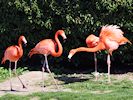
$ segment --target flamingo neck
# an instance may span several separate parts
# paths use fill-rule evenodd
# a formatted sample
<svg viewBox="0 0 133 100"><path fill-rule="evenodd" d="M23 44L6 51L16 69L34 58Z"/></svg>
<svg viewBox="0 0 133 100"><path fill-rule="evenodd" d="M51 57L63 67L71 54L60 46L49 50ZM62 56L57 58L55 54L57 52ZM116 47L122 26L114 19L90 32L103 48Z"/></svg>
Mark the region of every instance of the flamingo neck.
<svg viewBox="0 0 133 100"><path fill-rule="evenodd" d="M51 53L52 56L57 57L58 57L62 54L63 50L62 46L58 38L59 33L57 32L55 35L55 40L57 44L58 48L58 49L57 53L55 50L52 52Z"/></svg>
<svg viewBox="0 0 133 100"><path fill-rule="evenodd" d="M22 40L20 38L18 41L18 45L22 50Z"/></svg>
<svg viewBox="0 0 133 100"><path fill-rule="evenodd" d="M22 56L23 54L22 44L22 40L21 37L18 41L18 45L20 49L19 50L19 55Z"/></svg>
<svg viewBox="0 0 133 100"><path fill-rule="evenodd" d="M101 42L99 42L99 44L93 48L81 47L75 49L76 52L83 52L81 51L88 52L96 52L100 50L104 50L105 48L104 44Z"/></svg>

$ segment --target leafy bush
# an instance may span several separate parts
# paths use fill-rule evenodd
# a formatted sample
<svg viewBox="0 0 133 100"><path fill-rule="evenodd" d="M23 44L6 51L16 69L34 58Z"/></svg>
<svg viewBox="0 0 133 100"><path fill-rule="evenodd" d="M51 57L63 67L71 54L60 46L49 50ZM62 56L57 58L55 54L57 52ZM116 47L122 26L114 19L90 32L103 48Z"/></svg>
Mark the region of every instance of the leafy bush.
<svg viewBox="0 0 133 100"><path fill-rule="evenodd" d="M9 78L9 70L5 69L4 67L0 67L0 81L2 81L8 78ZM24 72L28 71L27 68L28 67L20 68L20 67L16 69L17 74L20 75ZM14 74L13 73L13 75L14 75Z"/></svg>
<svg viewBox="0 0 133 100"><path fill-rule="evenodd" d="M3 52L8 46L13 44L17 44L17 40L18 38L21 34L25 35L28 41L28 45L24 51L25 53L23 59L21 59L22 65L25 66L30 65L30 63L35 63L33 62L28 62L31 61L27 57L27 55L30 49L35 46L36 43L45 38L54 38L54 36L55 32L59 29L64 29L66 34L68 38L67 43L63 44L64 52L60 59L54 60L57 62L63 62L67 63L69 62L65 61L68 53L70 49L75 48L81 46L86 46L85 42L85 38L90 34L92 33L98 36L101 28L101 26L108 24L115 24L120 26L122 30L126 33L125 35L132 43L133 39L132 33L133 31L133 22L132 18L133 14L132 12L133 8L133 1L131 0L88 0L90 1L82 0L61 0L63 1L55 0L2 0L0 2L0 35L1 35L0 39L0 43L2 43L0 47L1 52L0 53L0 59L3 55ZM133 47L129 45L125 45L121 47L113 54L114 59L120 59L121 63L129 62L127 63L132 63L133 57ZM102 53L98 55L99 59L103 60L103 56L107 53L103 52ZM79 55L74 59L80 59ZM60 65L62 67L61 63L55 63Z"/></svg>
<svg viewBox="0 0 133 100"><path fill-rule="evenodd" d="M9 76L9 71L8 70L3 68L4 67L0 67L0 80L7 79Z"/></svg>

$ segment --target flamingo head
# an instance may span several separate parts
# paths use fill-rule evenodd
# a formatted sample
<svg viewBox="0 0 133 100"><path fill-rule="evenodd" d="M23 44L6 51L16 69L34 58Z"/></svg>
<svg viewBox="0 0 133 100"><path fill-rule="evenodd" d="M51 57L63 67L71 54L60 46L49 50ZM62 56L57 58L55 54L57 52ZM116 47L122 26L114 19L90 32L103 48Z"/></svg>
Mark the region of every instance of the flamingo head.
<svg viewBox="0 0 133 100"><path fill-rule="evenodd" d="M26 46L27 42L27 41L25 37L24 36L20 36L19 41L22 41Z"/></svg>
<svg viewBox="0 0 133 100"><path fill-rule="evenodd" d="M69 61L76 52L76 50L75 49L71 49L68 56Z"/></svg>
<svg viewBox="0 0 133 100"><path fill-rule="evenodd" d="M99 42L99 37L96 36L92 34L90 35L86 38L86 42L87 46L91 48L97 46Z"/></svg>
<svg viewBox="0 0 133 100"><path fill-rule="evenodd" d="M60 30L57 31L59 34L60 35L63 37L63 40L66 40L67 38L64 31L62 30Z"/></svg>

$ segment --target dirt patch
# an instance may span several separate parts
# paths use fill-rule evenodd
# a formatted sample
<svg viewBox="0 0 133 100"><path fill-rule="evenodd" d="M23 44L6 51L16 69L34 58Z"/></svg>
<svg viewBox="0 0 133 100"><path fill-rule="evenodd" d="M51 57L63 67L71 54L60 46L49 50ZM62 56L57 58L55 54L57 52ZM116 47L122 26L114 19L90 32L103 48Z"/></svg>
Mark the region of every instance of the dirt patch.
<svg viewBox="0 0 133 100"><path fill-rule="evenodd" d="M30 71L32 72L27 72L22 75L18 76L22 79L23 83L27 86L27 89L22 88L22 86L19 80L17 79L19 78L14 77L16 78L12 78L12 83L13 89L16 91L10 91L10 85L9 80L8 80L4 82L0 83L0 96L2 96L8 93L12 94L25 95L30 94L36 92L42 92L55 91L55 92L59 90L55 87L55 85L54 84L47 86L44 88L42 88L42 72L40 71ZM48 73L44 73L44 81L50 78L50 77ZM61 89L61 86L60 87Z"/></svg>
<svg viewBox="0 0 133 100"><path fill-rule="evenodd" d="M112 75L114 79L121 80L128 80L133 81L133 73L127 72L129 73L122 74L118 74Z"/></svg>
<svg viewBox="0 0 133 100"><path fill-rule="evenodd" d="M18 76L21 78L23 82L27 87L27 89L22 88L22 86L20 82L17 77L13 78L12 77L12 81L13 89L16 91L10 91L10 85L9 80L5 81L1 83L0 84L0 96L2 96L9 93L9 94L26 95L31 94L37 92L60 92L58 91L67 92L71 92L76 93L81 91L74 91L68 88L64 88L64 84L67 84L75 82L82 82L88 80L92 80L94 79L95 81L95 77L93 75L87 74L80 74L64 75L59 75L55 77L56 82L57 81L59 88L58 90L54 83L49 74L50 73L44 73L44 82L46 86L47 87L42 87L42 72L40 71L30 71L32 72L27 72L22 75ZM119 74L113 75L112 73L111 77L113 77L113 81L114 79L118 81L121 80L125 80L125 79L133 81L133 73L127 73L125 74ZM90 93L96 94L100 94L109 93L113 91L108 90L110 91L93 91ZM106 80L102 78L106 77L105 76L103 73L103 75L101 74L98 79L98 81L102 80ZM33 98L33 100L37 100L38 98L34 97L36 98Z"/></svg>

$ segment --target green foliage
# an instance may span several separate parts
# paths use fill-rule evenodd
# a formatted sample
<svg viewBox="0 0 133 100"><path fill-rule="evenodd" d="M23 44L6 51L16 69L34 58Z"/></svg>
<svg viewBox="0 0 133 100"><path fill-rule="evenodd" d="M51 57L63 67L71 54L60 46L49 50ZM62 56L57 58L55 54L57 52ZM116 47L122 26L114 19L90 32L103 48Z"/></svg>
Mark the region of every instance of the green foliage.
<svg viewBox="0 0 133 100"><path fill-rule="evenodd" d="M0 67L0 81L4 80L2 79L7 79L9 76L9 71L8 70L3 68L4 67Z"/></svg>
<svg viewBox="0 0 133 100"><path fill-rule="evenodd" d="M9 78L9 70L5 69L4 67L0 67L0 81L2 81L8 78ZM17 74L20 75L24 72L28 71L27 68L28 67L20 68L20 67L16 69Z"/></svg>
<svg viewBox="0 0 133 100"><path fill-rule="evenodd" d="M59 29L64 29L68 37L67 43L64 45L64 51L65 55L68 54L69 50L80 46L86 46L85 41L86 37L90 34L92 33L98 36L100 31L101 26L108 24L115 24L120 26L122 30L126 33L125 35L132 43L133 39L132 33L133 31L133 21L132 19L133 15L132 11L133 9L133 5L132 7L133 1L131 0L88 0L90 1L82 0L61 0L63 1L55 0L2 0L0 2L0 35L1 35L0 39L0 43L2 43L0 47L1 52L0 53L0 59L3 55L3 53L6 48L10 45L14 44L14 41L17 45L17 40L20 35L22 34L26 36L29 45L25 51L26 52L23 59L26 61L27 54L29 51L36 43L45 38L54 38L54 36L55 32ZM123 63L126 62L132 62L133 57L131 53L132 53L133 49L132 46L124 45L126 46L124 46L114 53L114 57L116 57L116 60L119 54L121 59ZM61 61L65 57L67 56L63 56L58 60ZM99 55L99 58L102 59L102 55ZM106 54L102 52L103 55ZM77 59L79 59L78 56Z"/></svg>

